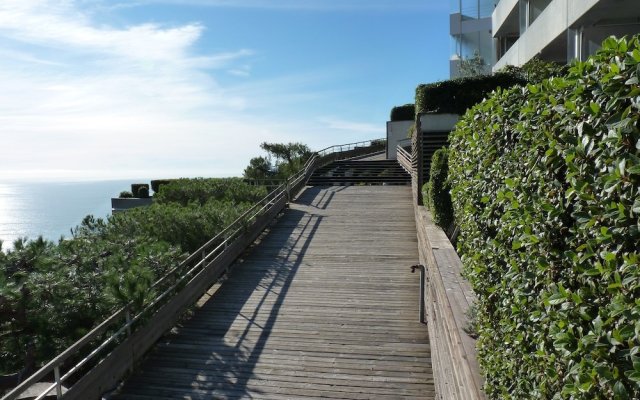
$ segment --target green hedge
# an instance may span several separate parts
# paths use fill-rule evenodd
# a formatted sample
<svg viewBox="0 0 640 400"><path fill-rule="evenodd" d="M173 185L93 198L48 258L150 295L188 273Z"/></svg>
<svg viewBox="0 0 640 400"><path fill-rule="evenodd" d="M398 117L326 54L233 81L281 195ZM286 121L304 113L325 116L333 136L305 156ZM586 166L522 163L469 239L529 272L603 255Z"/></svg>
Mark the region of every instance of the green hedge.
<svg viewBox="0 0 640 400"><path fill-rule="evenodd" d="M415 118L415 104L405 104L405 105L393 107L390 114L390 121L413 121Z"/></svg>
<svg viewBox="0 0 640 400"><path fill-rule="evenodd" d="M236 179L183 179L164 188L152 206L136 208L111 215L105 220L88 216L72 231L71 236L55 243L40 238L35 240L19 239L15 241L12 250L0 251L0 371L0 375L12 374L24 368L31 347L37 368L80 338L115 310L132 301L134 314L153 296L157 295L174 282L172 277L156 288L150 285L181 262L188 252L194 251L238 218L260 198L266 195L264 187L249 186ZM247 225L252 220L245 218Z"/></svg>
<svg viewBox="0 0 640 400"><path fill-rule="evenodd" d="M162 191L154 196L155 203L162 204L176 203L186 206L193 202L203 205L212 200L222 200L234 203L240 203L244 202L253 203L257 202L267 195L265 188L260 186L254 186L246 184L241 178L192 178L190 179L182 178L173 180L162 187Z"/></svg>
<svg viewBox="0 0 640 400"><path fill-rule="evenodd" d="M428 84L421 84L416 88L415 105L415 109L416 113L424 113L428 112L439 113L443 113L464 114L467 109L480 102L492 91L499 87L504 88L508 88L515 85L525 85L527 81L517 74L506 72L499 72L492 75L479 76L455 79Z"/></svg>
<svg viewBox="0 0 640 400"><path fill-rule="evenodd" d="M486 392L490 398L530 398L617 399L640 398L640 97L640 46L637 36L631 40L606 39L602 50L587 61L573 65L567 77L551 79L538 84L499 92L467 112L450 137L449 171L456 222L461 227L457 245L468 277L478 297L479 361L486 375Z"/></svg>
<svg viewBox="0 0 640 400"><path fill-rule="evenodd" d="M425 198L428 206L431 211L435 223L446 231L450 228L453 221L453 211L450 193L450 187L447 181L448 167L448 149L442 148L433 153L429 181L426 185L426 189Z"/></svg>
<svg viewBox="0 0 640 400"><path fill-rule="evenodd" d="M149 197L149 184L139 183L133 183L135 184L131 184L131 193L136 197L141 198L145 198Z"/></svg>
<svg viewBox="0 0 640 400"><path fill-rule="evenodd" d="M160 187L169 183L170 183L176 179L159 179L157 180L151 180L151 187L154 193L155 194L156 194L160 191Z"/></svg>

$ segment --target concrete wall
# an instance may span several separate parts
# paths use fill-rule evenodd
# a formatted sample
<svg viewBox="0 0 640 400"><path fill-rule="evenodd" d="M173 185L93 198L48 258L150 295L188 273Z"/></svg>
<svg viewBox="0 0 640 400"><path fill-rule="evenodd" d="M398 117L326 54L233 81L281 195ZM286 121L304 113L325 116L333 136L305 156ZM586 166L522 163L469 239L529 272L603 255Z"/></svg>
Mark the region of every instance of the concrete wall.
<svg viewBox="0 0 640 400"><path fill-rule="evenodd" d="M396 149L399 142L408 138L409 136L409 130L414 123L414 121L388 121L387 124L387 140L386 159L397 159Z"/></svg>
<svg viewBox="0 0 640 400"><path fill-rule="evenodd" d="M150 206L152 203L152 198L112 198L111 201L112 209L112 213L138 207Z"/></svg>
<svg viewBox="0 0 640 400"><path fill-rule="evenodd" d="M567 29L576 22L579 18L601 0L553 0L526 30L515 43L493 67L494 72L508 65L521 66L538 54L561 35L566 34ZM496 17L493 23L493 32L499 32L500 24L506 17L508 7L513 6L514 0L502 0L494 13Z"/></svg>
<svg viewBox="0 0 640 400"><path fill-rule="evenodd" d="M437 132L452 131L455 125L459 121L460 116L456 114L420 114L420 124L421 132Z"/></svg>

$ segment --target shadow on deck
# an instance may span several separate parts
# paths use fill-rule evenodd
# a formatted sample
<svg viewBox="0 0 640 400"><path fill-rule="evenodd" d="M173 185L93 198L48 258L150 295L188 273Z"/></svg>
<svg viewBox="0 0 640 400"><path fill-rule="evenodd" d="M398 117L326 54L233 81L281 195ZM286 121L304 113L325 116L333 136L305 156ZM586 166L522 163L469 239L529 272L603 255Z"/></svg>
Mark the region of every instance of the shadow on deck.
<svg viewBox="0 0 640 400"><path fill-rule="evenodd" d="M381 398L434 398L426 327L417 322L418 281L407 269L418 258L409 187L373 187L349 187L307 188L262 239L243 259L236 262L228 279L194 311L193 315L161 340L113 399L212 398L343 398L358 399Z"/></svg>

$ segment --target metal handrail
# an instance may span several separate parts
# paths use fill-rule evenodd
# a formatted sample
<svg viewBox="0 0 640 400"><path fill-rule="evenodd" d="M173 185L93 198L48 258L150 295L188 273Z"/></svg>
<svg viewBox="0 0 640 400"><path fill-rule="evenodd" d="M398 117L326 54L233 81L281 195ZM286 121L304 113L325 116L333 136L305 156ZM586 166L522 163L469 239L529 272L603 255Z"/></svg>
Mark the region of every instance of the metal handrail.
<svg viewBox="0 0 640 400"><path fill-rule="evenodd" d="M322 157L328 154L343 152L354 150L355 148L368 147L372 146L377 142L382 142L380 143L386 142L386 138L380 138L376 139L372 139L364 141L345 144L340 145L336 145L330 146L315 153Z"/></svg>
<svg viewBox="0 0 640 400"><path fill-rule="evenodd" d="M250 223L268 210L273 205L282 200L291 201L292 191L298 192L316 168L332 161L329 156L335 153L346 152L373 142L379 139L328 147L312 155L303 168L260 200L224 229L151 285L152 289L160 288L169 281L170 285L166 288L132 318L130 311L132 303L118 310L65 350L5 395L1 400L13 400L41 379L53 373L56 381L35 399L43 399L51 390L56 389L57 398L62 398L62 384L88 362L124 334L128 337L132 335L132 327L146 316L157 310L171 294L175 293L185 281L204 268L210 260L222 254L236 240L240 237ZM117 323L121 323L114 332L65 373L61 375L61 366L84 347L97 339ZM181 272L184 272L176 278L174 277Z"/></svg>
<svg viewBox="0 0 640 400"><path fill-rule="evenodd" d="M398 145L396 151L397 149L397 158L398 162L406 172L410 174L412 178L415 173L412 163L412 156L400 145Z"/></svg>

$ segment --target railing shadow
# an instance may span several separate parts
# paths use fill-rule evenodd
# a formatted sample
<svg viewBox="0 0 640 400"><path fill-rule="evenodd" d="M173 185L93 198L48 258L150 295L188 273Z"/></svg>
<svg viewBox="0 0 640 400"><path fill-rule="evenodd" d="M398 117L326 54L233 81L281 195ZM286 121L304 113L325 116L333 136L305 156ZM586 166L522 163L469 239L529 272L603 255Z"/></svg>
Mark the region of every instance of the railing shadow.
<svg viewBox="0 0 640 400"><path fill-rule="evenodd" d="M257 387L247 387L249 380L255 377L254 370L261 356L303 258L323 217L289 208L262 241L252 249L245 259L235 264L229 277L215 294L209 299L184 323L149 355L141 367L139 373L122 389L125 395L130 389L139 394L141 385L152 384L173 395L183 396L189 388L196 390L199 396L215 398L236 397L250 397L261 392ZM323 201L325 209L331 196L327 199L323 190L313 187L306 189L298 199L298 203L311 206Z"/></svg>
<svg viewBox="0 0 640 400"><path fill-rule="evenodd" d="M306 189L300 196L297 202L303 204L319 209L325 210L334 198L335 194L346 189L346 186L314 186Z"/></svg>

